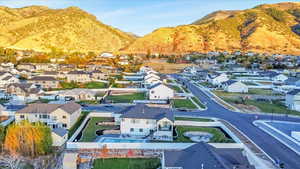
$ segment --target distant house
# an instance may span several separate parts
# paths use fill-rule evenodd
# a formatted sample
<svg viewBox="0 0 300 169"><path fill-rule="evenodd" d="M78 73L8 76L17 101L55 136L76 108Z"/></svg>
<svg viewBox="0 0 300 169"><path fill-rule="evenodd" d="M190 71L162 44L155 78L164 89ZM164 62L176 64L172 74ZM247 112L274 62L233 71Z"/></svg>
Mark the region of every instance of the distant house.
<svg viewBox="0 0 300 169"><path fill-rule="evenodd" d="M159 79L161 78L157 75L153 73L151 73L147 75L144 77L145 80L151 78Z"/></svg>
<svg viewBox="0 0 300 169"><path fill-rule="evenodd" d="M104 73L104 72L97 70L95 70L91 72L91 77L96 80L107 80L109 77L108 73Z"/></svg>
<svg viewBox="0 0 300 169"><path fill-rule="evenodd" d="M146 137L150 139L163 140L173 140L174 113L169 109L154 107L150 107L143 104L137 104L139 105L132 106L127 108L121 112L120 121L120 127L122 135L128 135L138 137Z"/></svg>
<svg viewBox="0 0 300 169"><path fill-rule="evenodd" d="M19 96L25 98L29 98L36 99L44 92L34 84L30 83L14 83L9 85L8 85L6 89L6 92L11 95Z"/></svg>
<svg viewBox="0 0 300 169"><path fill-rule="evenodd" d="M300 111L300 89L295 89L291 91L286 94L285 103L288 108L292 110Z"/></svg>
<svg viewBox="0 0 300 169"><path fill-rule="evenodd" d="M154 85L149 88L149 99L152 100L166 100L171 99L173 98L175 94L174 90L165 85L161 83L158 83Z"/></svg>
<svg viewBox="0 0 300 169"><path fill-rule="evenodd" d="M276 82L283 82L289 78L285 75L283 74L275 74L271 76L271 79Z"/></svg>
<svg viewBox="0 0 300 169"><path fill-rule="evenodd" d="M13 75L9 74L11 73L4 72L0 72L0 87L4 87L4 88L8 86L10 84L15 83L19 83L20 80Z"/></svg>
<svg viewBox="0 0 300 169"><path fill-rule="evenodd" d="M34 71L35 69L35 65L28 63L24 63L26 64L19 64L17 67L17 69L24 69L30 71Z"/></svg>
<svg viewBox="0 0 300 169"><path fill-rule="evenodd" d="M103 53L99 56L102 58L115 58L115 56L111 53L106 52L104 53Z"/></svg>
<svg viewBox="0 0 300 169"><path fill-rule="evenodd" d="M86 100L96 100L96 98L97 92L92 91L88 89L74 89L70 90L67 90L59 92L59 94L58 94L60 97L64 97L65 99L69 99L77 101Z"/></svg>
<svg viewBox="0 0 300 169"><path fill-rule="evenodd" d="M47 63L38 63L36 64L35 65L35 69L38 71L50 71L54 70L54 68L51 64Z"/></svg>
<svg viewBox="0 0 300 169"><path fill-rule="evenodd" d="M193 145L185 149L181 150L170 150L164 151L161 159L162 169L255 169L255 167L250 164L242 149L236 148L216 148L206 143L201 142Z"/></svg>
<svg viewBox="0 0 300 169"><path fill-rule="evenodd" d="M33 83L38 85L42 87L40 88L48 89L55 88L59 88L59 81L54 78L55 77L47 76L36 76L28 80L29 83Z"/></svg>
<svg viewBox="0 0 300 169"><path fill-rule="evenodd" d="M224 90L224 91L228 92L241 93L248 93L248 86L245 84L239 81L231 80L227 80L229 81L222 82L221 85Z"/></svg>
<svg viewBox="0 0 300 169"><path fill-rule="evenodd" d="M284 84L290 86L300 86L300 78L294 77L289 77L288 79L284 81Z"/></svg>
<svg viewBox="0 0 300 169"><path fill-rule="evenodd" d="M61 128L70 129L75 123L79 117L81 113L81 107L78 103L70 102L66 104L52 104L36 103L27 105L26 107L22 109L17 111L15 114L15 120L17 123L23 120L27 120L30 122L41 122L51 127L52 128Z"/></svg>
<svg viewBox="0 0 300 169"><path fill-rule="evenodd" d="M65 76L67 77L67 81L70 82L86 83L91 81L90 74L88 72L82 71L71 71Z"/></svg>
<svg viewBox="0 0 300 169"><path fill-rule="evenodd" d="M228 74L223 73L221 74L215 73L217 74L210 74L208 75L208 79L207 79L211 84L215 85L219 85L223 82L228 81L229 79L227 75Z"/></svg>

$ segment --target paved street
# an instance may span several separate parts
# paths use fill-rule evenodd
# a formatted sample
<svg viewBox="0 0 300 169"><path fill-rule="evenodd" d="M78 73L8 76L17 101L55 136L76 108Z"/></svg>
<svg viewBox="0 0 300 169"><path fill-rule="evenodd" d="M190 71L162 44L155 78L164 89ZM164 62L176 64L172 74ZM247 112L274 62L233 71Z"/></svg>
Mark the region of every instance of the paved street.
<svg viewBox="0 0 300 169"><path fill-rule="evenodd" d="M221 119L225 120L236 127L248 137L274 160L279 160L285 164L285 168L290 169L300 169L300 156L277 140L252 124L255 119L256 114L249 114L234 112L227 109L217 103L211 98L207 92L203 91L193 84L186 80L181 78L177 75L173 75L173 77L180 78L194 95L200 99L204 104L205 102L208 109L200 112L177 112L176 115L181 115L199 117L212 117ZM300 118L287 117L279 116L274 116L273 119L276 120L287 121L300 122ZM261 121L263 119L268 120L272 118L271 115L257 115Z"/></svg>

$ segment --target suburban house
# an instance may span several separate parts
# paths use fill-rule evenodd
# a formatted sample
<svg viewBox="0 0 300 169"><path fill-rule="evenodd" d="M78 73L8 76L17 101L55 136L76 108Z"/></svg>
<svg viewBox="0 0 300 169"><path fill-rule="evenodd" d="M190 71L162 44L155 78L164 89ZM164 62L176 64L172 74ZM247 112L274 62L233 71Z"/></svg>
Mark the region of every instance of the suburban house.
<svg viewBox="0 0 300 169"><path fill-rule="evenodd" d="M300 78L294 77L289 77L288 79L284 81L284 84L290 86L299 86L300 88Z"/></svg>
<svg viewBox="0 0 300 169"><path fill-rule="evenodd" d="M30 83L14 83L9 85L8 85L6 89L6 93L20 97L25 98L23 99L27 98L34 99L38 99L38 97L44 92L34 84Z"/></svg>
<svg viewBox="0 0 300 169"><path fill-rule="evenodd" d="M222 87L224 91L228 92L243 93L248 93L248 86L245 84L239 81L231 80L229 80L221 83L221 87Z"/></svg>
<svg viewBox="0 0 300 169"><path fill-rule="evenodd" d="M128 135L132 137L138 137L151 139L158 140L173 140L174 115L170 109L155 107L146 106L145 104L138 104L134 106L131 106L120 112L122 114L119 118L120 122L121 135Z"/></svg>
<svg viewBox="0 0 300 169"><path fill-rule="evenodd" d="M6 87L10 84L15 83L19 83L19 79L9 73L3 72L1 72L0 75L0 87Z"/></svg>
<svg viewBox="0 0 300 169"><path fill-rule="evenodd" d="M208 80L211 84L215 85L219 85L223 82L228 81L229 79L227 75L228 74L223 73L221 74L218 73L214 74L211 75L210 73L208 76Z"/></svg>
<svg viewBox="0 0 300 169"><path fill-rule="evenodd" d="M88 72L82 71L71 71L65 76L67 77L67 81L70 82L86 83L91 81L90 74Z"/></svg>
<svg viewBox="0 0 300 169"><path fill-rule="evenodd" d="M87 89L73 89L71 90L64 90L59 92L58 94L59 96L64 98L66 100L72 100L76 101L87 100L96 100L97 92Z"/></svg>
<svg viewBox="0 0 300 169"><path fill-rule="evenodd" d="M49 76L36 76L28 80L29 83L33 83L38 85L42 88L48 89L53 88L59 88L59 81L54 78L55 77Z"/></svg>
<svg viewBox="0 0 300 169"><path fill-rule="evenodd" d="M61 128L70 129L75 123L79 117L81 113L81 107L79 104L72 102L68 102L70 103L62 104L52 104L36 103L27 105L26 107L22 109L17 111L15 114L15 120L17 123L23 120L27 120L30 122L41 122L51 127L52 128Z"/></svg>
<svg viewBox="0 0 300 169"><path fill-rule="evenodd" d="M60 147L61 146L67 141L68 137L68 131L66 129L62 128L53 128L51 134L52 139L53 143L52 141L52 146L56 147Z"/></svg>
<svg viewBox="0 0 300 169"><path fill-rule="evenodd" d="M276 82L283 82L289 78L285 75L283 74L273 74L271 77L272 80Z"/></svg>
<svg viewBox="0 0 300 169"><path fill-rule="evenodd" d="M285 103L288 108L292 110L300 111L300 89L292 89L294 90L290 91L286 94Z"/></svg>
<svg viewBox="0 0 300 169"><path fill-rule="evenodd" d="M91 77L95 80L107 80L109 77L108 73L104 73L104 72L97 70L95 70L91 72Z"/></svg>
<svg viewBox="0 0 300 169"><path fill-rule="evenodd" d="M29 64L23 63L25 64L19 64L17 67L17 69L24 69L30 71L34 71L35 69L35 65L28 63Z"/></svg>
<svg viewBox="0 0 300 169"><path fill-rule="evenodd" d="M249 161L245 155L242 149L236 148L216 148L206 143L200 142L182 150L167 150L162 153L161 163L162 165L162 169L255 169L255 167L249 163Z"/></svg>
<svg viewBox="0 0 300 169"><path fill-rule="evenodd" d="M159 79L161 78L157 75L153 73L151 73L147 75L144 77L145 80L151 78Z"/></svg>
<svg viewBox="0 0 300 169"><path fill-rule="evenodd" d="M35 69L38 71L51 71L55 69L56 68L52 65L48 63L38 63L36 64L35 65Z"/></svg>
<svg viewBox="0 0 300 169"><path fill-rule="evenodd" d="M175 94L174 90L165 85L161 83L158 83L154 85L149 88L149 99L152 100L166 100L171 99L173 98Z"/></svg>

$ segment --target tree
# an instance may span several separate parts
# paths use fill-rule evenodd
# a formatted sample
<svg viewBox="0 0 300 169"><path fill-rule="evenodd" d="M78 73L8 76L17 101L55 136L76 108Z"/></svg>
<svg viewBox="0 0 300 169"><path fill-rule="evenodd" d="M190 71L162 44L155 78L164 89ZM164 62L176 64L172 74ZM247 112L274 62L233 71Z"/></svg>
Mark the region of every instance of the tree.
<svg viewBox="0 0 300 169"><path fill-rule="evenodd" d="M51 152L52 140L51 133L51 129L47 126L41 123L31 123L27 121L22 121L22 122L15 124L12 125L8 127L7 132L5 139L4 146L5 149L10 152L10 154L15 155L22 154L20 155L26 156L35 157L39 155L45 155Z"/></svg>
<svg viewBox="0 0 300 169"><path fill-rule="evenodd" d="M4 141L6 133L5 127L1 126L0 127L0 152L2 152L3 148Z"/></svg>

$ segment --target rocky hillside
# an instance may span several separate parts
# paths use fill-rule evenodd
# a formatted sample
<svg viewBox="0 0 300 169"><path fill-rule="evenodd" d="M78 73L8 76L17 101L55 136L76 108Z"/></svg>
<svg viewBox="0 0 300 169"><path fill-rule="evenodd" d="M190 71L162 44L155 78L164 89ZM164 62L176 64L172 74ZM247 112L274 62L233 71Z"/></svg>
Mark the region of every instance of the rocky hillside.
<svg viewBox="0 0 300 169"><path fill-rule="evenodd" d="M137 40L122 51L126 53L146 53L175 54L181 54L194 51L204 52L213 51L249 51L271 53L296 54L300 54L300 5L299 1L294 3L285 3L262 5L247 10L235 11L218 11L208 15L201 19L189 25L185 25L174 27L161 28Z"/></svg>
<svg viewBox="0 0 300 169"><path fill-rule="evenodd" d="M51 9L41 6L29 6L31 7L17 8L18 9L4 7L0 7L0 47L7 47L19 49L32 49L38 51L49 51L54 48L57 50L62 50L66 52L87 52L91 51L96 52L101 52L105 51L112 52L117 51L126 46L135 40L135 37L129 34L123 32L117 29L104 24L98 21L95 16L89 14L76 7L71 7L64 9Z"/></svg>

